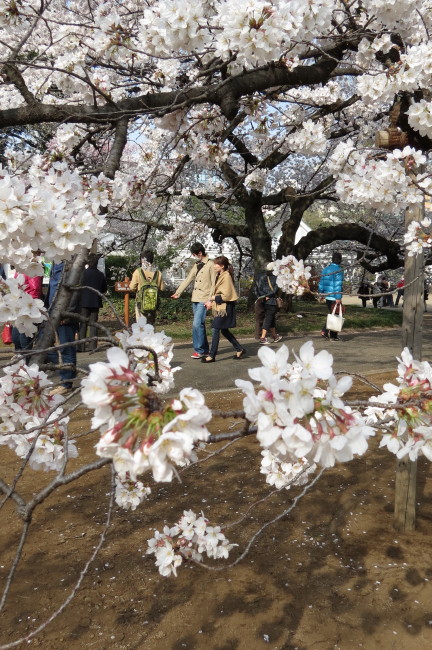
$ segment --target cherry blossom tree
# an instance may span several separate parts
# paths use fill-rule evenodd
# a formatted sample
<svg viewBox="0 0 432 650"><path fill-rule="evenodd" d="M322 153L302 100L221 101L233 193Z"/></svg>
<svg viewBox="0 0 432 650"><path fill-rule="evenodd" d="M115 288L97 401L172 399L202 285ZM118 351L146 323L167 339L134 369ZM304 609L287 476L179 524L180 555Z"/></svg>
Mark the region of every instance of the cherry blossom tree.
<svg viewBox="0 0 432 650"><path fill-rule="evenodd" d="M291 204L291 219L284 222L277 264L278 284L283 290L304 291L310 270L288 252L304 260L318 239L314 232L293 251L296 220L312 200L330 192L341 202L387 212L407 210L412 216L404 241L406 254L423 263L418 251L429 255L432 242L431 223L420 214L425 194L432 192L429 159L432 126L430 106L431 17L429 0L403 0L385 4L377 0L311 0L298 2L253 0L178 3L173 0L116 3L1 1L0 22L7 37L0 40L1 82L0 128L12 134L4 150L0 181L0 257L28 275L41 273L40 255L56 261L74 259L69 285L63 287L30 364L21 359L6 363L0 383L1 439L21 460L14 480L0 482L4 500L11 499L22 522L22 533L0 603L4 605L22 555L35 509L58 488L108 464L114 469L110 501L133 511L150 493L141 478L148 471L156 482L172 481L180 470L198 460L197 449L215 440L206 428L211 416L203 396L191 386L168 403L160 398L174 380L171 341L141 320L115 337L108 333L100 338L108 344L107 361L92 364L79 389L83 403L93 411L92 427L100 432L96 461L69 472L69 459L77 454L67 428L71 407L49 394L52 383L42 367L46 349L78 283L88 247L106 225L106 215L142 211L159 219L159 210L171 209L165 220L179 229L185 200L198 191L186 184L186 166L193 161L201 188L223 179L224 187L205 196L213 208L233 200L242 207L259 264L267 260L271 249L262 208ZM432 457L430 409L432 374L430 364L412 356L412 342L401 352L396 385L386 385L374 404L352 405L343 400L352 380L334 376L331 355L307 342L292 361L285 346L276 352L260 349L258 367L250 371L251 382L236 382L245 394L242 413L244 435L256 434L263 451L262 474L279 489L305 483L310 490L324 468L366 453L369 438L383 430L382 444L399 458ZM204 515L185 510L179 521L153 536L148 549L163 576L174 574L182 562L225 558L235 547L216 523L210 526ZM21 278L1 283L2 319L14 322L20 331L29 332L48 317L40 304L23 297ZM351 230L362 243L400 261L400 242L390 248L386 239L356 223L337 229L337 237ZM42 491L27 500L20 493L20 479L28 467L56 473ZM30 146L17 142L20 129L48 128L47 146L35 155ZM305 157L315 158L313 174L298 186L292 166ZM104 540L105 530L70 595L53 615L61 613L74 595ZM332 225L318 240L336 236ZM387 134L375 143L376 131ZM2 647L17 647L23 638Z"/></svg>

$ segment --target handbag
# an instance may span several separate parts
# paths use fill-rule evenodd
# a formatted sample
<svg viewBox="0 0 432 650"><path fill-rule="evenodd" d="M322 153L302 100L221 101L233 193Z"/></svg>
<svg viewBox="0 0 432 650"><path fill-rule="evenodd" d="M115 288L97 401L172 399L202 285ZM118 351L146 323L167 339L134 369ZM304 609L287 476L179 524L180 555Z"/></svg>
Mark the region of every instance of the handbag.
<svg viewBox="0 0 432 650"><path fill-rule="evenodd" d="M2 340L4 344L8 345L12 344L12 325L8 324L5 324L2 333Z"/></svg>
<svg viewBox="0 0 432 650"><path fill-rule="evenodd" d="M277 308L280 309L283 307L283 298L281 297L275 296ZM275 290L275 289L272 285L268 276L267 278L268 284L272 292L276 291Z"/></svg>
<svg viewBox="0 0 432 650"><path fill-rule="evenodd" d="M332 312L327 315L326 329L336 332L341 332L343 327L344 319L342 313L342 309L337 309L338 306L335 302Z"/></svg>

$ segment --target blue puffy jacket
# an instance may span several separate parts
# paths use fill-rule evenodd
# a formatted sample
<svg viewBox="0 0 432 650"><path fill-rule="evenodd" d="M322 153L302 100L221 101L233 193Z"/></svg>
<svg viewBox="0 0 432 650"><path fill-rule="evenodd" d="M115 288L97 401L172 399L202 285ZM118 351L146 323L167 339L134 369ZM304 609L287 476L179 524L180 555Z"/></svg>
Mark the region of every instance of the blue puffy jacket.
<svg viewBox="0 0 432 650"><path fill-rule="evenodd" d="M322 271L318 287L320 293L325 295L325 299L333 301L336 300L342 300L343 275L343 271L338 264L332 263Z"/></svg>

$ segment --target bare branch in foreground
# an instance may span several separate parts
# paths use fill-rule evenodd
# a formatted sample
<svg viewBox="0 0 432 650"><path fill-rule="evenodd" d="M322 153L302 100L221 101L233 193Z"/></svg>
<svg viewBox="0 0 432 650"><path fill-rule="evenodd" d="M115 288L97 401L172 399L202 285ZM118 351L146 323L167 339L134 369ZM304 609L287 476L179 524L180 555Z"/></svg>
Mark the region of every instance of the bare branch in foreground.
<svg viewBox="0 0 432 650"><path fill-rule="evenodd" d="M23 643L27 642L38 634L44 629L59 615L63 612L73 599L81 585L83 580L87 573L90 566L97 556L105 541L108 530L110 525L114 502L115 487L114 476L114 469L112 475L110 497L106 521L98 542L92 554L81 571L78 579L70 594L55 612L45 621L34 630L24 637L11 643L0 646L0 650L7 650L10 648L14 648ZM20 542L20 550L22 549L29 526L29 522L25 522ZM10 585L10 581L8 577L8 582L4 597L5 598ZM10 573L11 580L14 573ZM3 604L4 600L3 598L0 608Z"/></svg>
<svg viewBox="0 0 432 650"><path fill-rule="evenodd" d="M231 563L222 567L216 567L200 562L196 562L198 565L214 571L221 571L235 566L244 559L255 541L267 527L278 521L290 513L295 507L300 499L312 488L322 475L324 471L324 467L311 482L305 486L301 493L295 497L289 508L288 508L271 520L265 523L252 537L249 541L245 549L237 559ZM0 650L3 650L1 646Z"/></svg>

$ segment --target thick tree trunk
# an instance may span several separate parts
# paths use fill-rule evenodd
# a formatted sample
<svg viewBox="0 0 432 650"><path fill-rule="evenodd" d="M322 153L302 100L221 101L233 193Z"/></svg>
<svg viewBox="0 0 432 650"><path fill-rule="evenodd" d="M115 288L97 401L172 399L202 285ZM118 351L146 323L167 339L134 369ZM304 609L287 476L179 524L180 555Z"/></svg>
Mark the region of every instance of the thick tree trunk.
<svg viewBox="0 0 432 650"><path fill-rule="evenodd" d="M424 262L423 253L411 257L405 256L403 317L402 332L402 348L408 347L416 360L421 360L422 352L423 300L424 284ZM394 525L397 530L403 532L412 531L415 527L416 483L417 463L405 458L397 461L395 493L395 516ZM423 218L424 210L423 206L414 206L406 210L405 223L406 229L413 220L419 221Z"/></svg>
<svg viewBox="0 0 432 650"><path fill-rule="evenodd" d="M63 274L62 283L58 288L55 301L50 312L49 320L44 326L34 345L35 353L31 357L31 362L39 365L45 362L46 355L45 349L49 347L53 344L55 337L55 333L61 320L61 316L62 312L67 311L72 297L73 292L68 286L79 286L88 254L88 250L84 248L75 257L69 270ZM66 277L68 284L63 283Z"/></svg>
<svg viewBox="0 0 432 650"><path fill-rule="evenodd" d="M249 199L245 207L245 219L248 230L255 270L255 274L265 269L267 263L272 260L271 241L271 237L268 231L262 211L261 200L261 192L253 191L249 194Z"/></svg>

